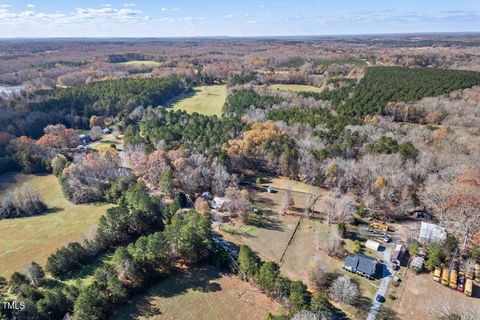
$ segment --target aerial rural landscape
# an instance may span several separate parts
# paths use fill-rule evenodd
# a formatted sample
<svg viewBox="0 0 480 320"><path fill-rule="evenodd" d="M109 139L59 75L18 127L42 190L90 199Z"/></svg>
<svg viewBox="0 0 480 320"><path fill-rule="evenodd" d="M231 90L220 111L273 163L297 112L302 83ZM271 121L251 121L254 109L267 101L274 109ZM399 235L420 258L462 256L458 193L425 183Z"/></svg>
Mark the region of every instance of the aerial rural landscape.
<svg viewBox="0 0 480 320"><path fill-rule="evenodd" d="M302 0L294 10L290 1L245 3L263 14L244 13L244 8L221 4L213 17L191 2L162 7L147 1L126 4L114 2L89 8L41 8L41 4L0 4L0 120L0 320L193 319L280 320L473 320L480 319L480 34L480 6L459 1L466 9L437 19L419 11L415 24L411 15L400 28L381 18L376 22L386 30L363 29L365 16L390 15L398 8L346 17L329 7L330 19L310 18ZM262 23L281 13L290 14L287 27L281 21L274 27ZM333 29L345 18L351 29ZM437 33L427 32L441 22L446 29ZM249 20L233 30L240 15ZM302 23L292 14L303 9ZM181 18L182 10L191 10L193 16ZM479 18L476 23L464 27L472 16ZM326 28L308 32L302 27ZM168 31L169 24L180 29ZM208 29L214 19L216 28Z"/></svg>

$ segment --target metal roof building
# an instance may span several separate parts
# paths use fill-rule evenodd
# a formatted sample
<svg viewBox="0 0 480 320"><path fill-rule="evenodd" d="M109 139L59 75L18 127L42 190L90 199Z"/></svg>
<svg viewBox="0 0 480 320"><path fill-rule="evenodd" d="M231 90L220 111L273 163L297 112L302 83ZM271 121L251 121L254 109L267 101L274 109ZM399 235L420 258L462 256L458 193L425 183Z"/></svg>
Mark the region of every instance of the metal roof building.
<svg viewBox="0 0 480 320"><path fill-rule="evenodd" d="M377 259L362 254L358 254L355 256L347 256L344 263L344 268L349 271L356 273L369 278L373 278L375 276L378 262Z"/></svg>
<svg viewBox="0 0 480 320"><path fill-rule="evenodd" d="M421 225L419 238L420 242L429 242L442 241L446 239L446 233L445 228L439 226L435 224L425 222L421 222Z"/></svg>

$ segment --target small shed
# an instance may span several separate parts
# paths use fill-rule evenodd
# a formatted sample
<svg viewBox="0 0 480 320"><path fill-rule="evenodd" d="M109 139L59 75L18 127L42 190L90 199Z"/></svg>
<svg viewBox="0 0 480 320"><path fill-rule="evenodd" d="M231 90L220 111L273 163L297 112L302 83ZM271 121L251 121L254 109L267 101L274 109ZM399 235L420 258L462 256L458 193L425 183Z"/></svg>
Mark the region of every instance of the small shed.
<svg viewBox="0 0 480 320"><path fill-rule="evenodd" d="M378 251L380 249L381 245L380 243L372 240L367 240L365 246L367 248L371 250Z"/></svg>
<svg viewBox="0 0 480 320"><path fill-rule="evenodd" d="M416 256L411 261L410 265L416 272L420 272L422 270L424 261L424 257Z"/></svg>
<svg viewBox="0 0 480 320"><path fill-rule="evenodd" d="M266 190L267 190L268 193L272 193L274 190L274 188L270 185L269 185Z"/></svg>
<svg viewBox="0 0 480 320"><path fill-rule="evenodd" d="M421 222L421 225L419 237L419 241L423 243L428 242L444 241L446 238L446 233L445 228L439 226L435 224L425 222Z"/></svg>

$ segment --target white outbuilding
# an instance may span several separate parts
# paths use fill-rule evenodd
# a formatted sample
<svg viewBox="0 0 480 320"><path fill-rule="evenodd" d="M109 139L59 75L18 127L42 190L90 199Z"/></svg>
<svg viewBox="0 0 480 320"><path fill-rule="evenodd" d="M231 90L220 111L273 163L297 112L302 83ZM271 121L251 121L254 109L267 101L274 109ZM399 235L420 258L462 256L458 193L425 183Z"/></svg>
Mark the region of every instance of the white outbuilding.
<svg viewBox="0 0 480 320"><path fill-rule="evenodd" d="M371 250L378 251L380 249L381 245L380 243L372 240L367 240L365 246L367 248Z"/></svg>
<svg viewBox="0 0 480 320"><path fill-rule="evenodd" d="M421 243L430 242L438 242L442 241L446 239L446 233L445 228L439 226L435 224L425 222L421 222L421 226L420 231L419 240Z"/></svg>

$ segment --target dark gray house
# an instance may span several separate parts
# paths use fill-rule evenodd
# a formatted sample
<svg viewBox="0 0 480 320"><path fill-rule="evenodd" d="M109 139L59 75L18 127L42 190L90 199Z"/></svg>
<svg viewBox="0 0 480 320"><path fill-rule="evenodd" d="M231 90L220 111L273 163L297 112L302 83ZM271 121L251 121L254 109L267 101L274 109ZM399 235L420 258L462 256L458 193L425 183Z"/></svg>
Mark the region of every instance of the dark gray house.
<svg viewBox="0 0 480 320"><path fill-rule="evenodd" d="M363 254L358 254L354 256L347 256L344 263L344 269L361 275L370 279L374 278L377 270L378 260L372 257L367 256Z"/></svg>

